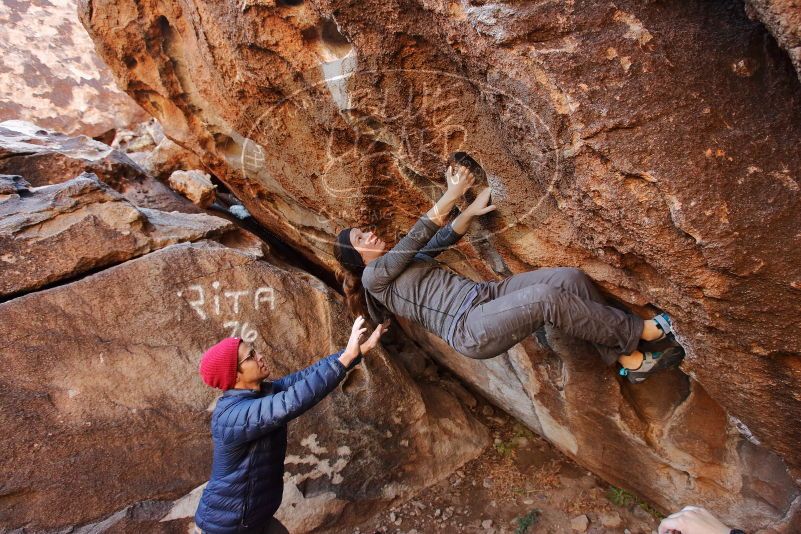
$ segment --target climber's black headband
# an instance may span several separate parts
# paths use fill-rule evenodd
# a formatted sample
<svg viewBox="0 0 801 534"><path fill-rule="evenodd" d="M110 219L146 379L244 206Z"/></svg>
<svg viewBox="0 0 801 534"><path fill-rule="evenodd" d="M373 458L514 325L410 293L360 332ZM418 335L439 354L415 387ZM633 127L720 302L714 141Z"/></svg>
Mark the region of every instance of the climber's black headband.
<svg viewBox="0 0 801 534"><path fill-rule="evenodd" d="M365 266L361 256L351 243L350 239L350 235L352 228L346 228L339 233L337 238L340 254L339 262L349 271L360 276Z"/></svg>

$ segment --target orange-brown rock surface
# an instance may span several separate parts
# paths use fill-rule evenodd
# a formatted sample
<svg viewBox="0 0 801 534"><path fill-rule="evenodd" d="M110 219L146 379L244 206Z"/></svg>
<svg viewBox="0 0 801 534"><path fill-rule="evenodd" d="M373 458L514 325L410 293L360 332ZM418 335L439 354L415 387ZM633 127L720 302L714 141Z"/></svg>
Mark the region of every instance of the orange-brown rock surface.
<svg viewBox="0 0 801 534"><path fill-rule="evenodd" d="M0 202L0 263L3 275L0 281L0 298L5 298L45 286L66 278L73 278L96 269L116 264L178 242L199 240L223 235L235 228L226 220L202 214L169 213L135 206L90 174L83 174L67 182L39 188L21 186ZM0 184L10 182L0 174Z"/></svg>
<svg viewBox="0 0 801 534"><path fill-rule="evenodd" d="M166 181L175 170L199 169L203 167L201 161L195 154L181 147L165 136L160 125L156 120L151 118L147 121L134 125L129 128L118 130L110 146L123 152L127 155L150 175Z"/></svg>
<svg viewBox="0 0 801 534"><path fill-rule="evenodd" d="M7 174L17 173L25 176L27 181L33 185L38 186L63 182L72 178L82 172L91 172L107 183L116 185L126 180L135 180L144 174L144 170L122 152L114 149L106 144L83 135L71 136L58 132L45 129L31 122L16 120L0 122L0 171Z"/></svg>
<svg viewBox="0 0 801 534"><path fill-rule="evenodd" d="M587 348L550 332L547 343L531 339L489 363L466 361L418 331L416 337L434 347L443 362L584 465L671 510L690 502L703 504L748 529L771 525L797 509L801 471L801 330L794 326L801 303L801 85L789 57L760 22L749 19L742 1L662 3L584 1L487 3L482 1L343 2L338 0L152 1L81 0L80 16L120 86L163 125L166 135L193 152L242 199L253 216L321 266L334 270L330 238L344 225L373 225L381 237L391 240L406 229L442 189L444 164L454 151L467 151L485 166L497 213L474 226L470 241L442 257L456 270L474 278L489 278L543 266L580 266L619 302L639 311L668 310L688 354L682 372L666 373L635 389L612 375Z"/></svg>

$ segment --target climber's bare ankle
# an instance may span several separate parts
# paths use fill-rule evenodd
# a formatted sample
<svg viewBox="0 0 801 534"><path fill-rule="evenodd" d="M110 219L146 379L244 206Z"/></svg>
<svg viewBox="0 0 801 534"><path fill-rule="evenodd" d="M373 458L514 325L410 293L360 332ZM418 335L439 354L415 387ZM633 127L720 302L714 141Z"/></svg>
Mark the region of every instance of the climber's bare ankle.
<svg viewBox="0 0 801 534"><path fill-rule="evenodd" d="M660 338L663 334L661 329L657 325L656 321L652 320L645 320L644 323L643 331L640 337L646 341L652 341Z"/></svg>
<svg viewBox="0 0 801 534"><path fill-rule="evenodd" d="M618 361L622 366L628 369L635 369L639 368L642 364L644 358L643 354L639 351L636 350L630 354L619 356Z"/></svg>

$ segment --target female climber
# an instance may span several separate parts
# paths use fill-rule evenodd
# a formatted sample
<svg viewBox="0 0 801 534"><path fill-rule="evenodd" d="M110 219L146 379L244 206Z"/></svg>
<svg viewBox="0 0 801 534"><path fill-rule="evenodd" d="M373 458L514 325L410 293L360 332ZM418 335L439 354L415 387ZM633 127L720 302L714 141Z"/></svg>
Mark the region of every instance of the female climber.
<svg viewBox="0 0 801 534"><path fill-rule="evenodd" d="M470 358L485 359L501 354L547 323L570 335L593 343L608 366L617 361L621 365L620 373L634 383L640 383L657 370L676 366L683 356L683 349L675 342L669 317L664 313L648 320L607 305L594 284L581 270L573 268L545 268L513 275L501 281L475 282L441 267L435 256L458 241L466 232L473 218L493 211L489 187L482 190L468 207L443 228L443 223L456 202L473 184L480 167L469 157L452 162L446 173L447 190L436 203L391 250L386 251L386 243L371 232L349 227L339 232L333 252L344 269L342 280L348 306L355 315L367 313L376 324L383 323L390 313L410 319L443 339L458 352Z"/></svg>

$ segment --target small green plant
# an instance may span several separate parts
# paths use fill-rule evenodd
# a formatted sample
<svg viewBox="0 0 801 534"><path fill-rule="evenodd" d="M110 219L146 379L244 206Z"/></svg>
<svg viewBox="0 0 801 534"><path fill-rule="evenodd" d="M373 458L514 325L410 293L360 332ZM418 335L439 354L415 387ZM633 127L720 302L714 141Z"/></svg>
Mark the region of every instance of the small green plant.
<svg viewBox="0 0 801 534"><path fill-rule="evenodd" d="M607 493L607 498L614 504L619 507L626 507L637 501L635 495L622 488L619 488L614 486L610 486Z"/></svg>
<svg viewBox="0 0 801 534"><path fill-rule="evenodd" d="M607 492L607 497L614 505L621 507L628 507L632 505L636 505L653 517L658 520L664 519L665 516L658 511L649 503L641 499L636 495L622 488L619 488L612 485L609 488Z"/></svg>
<svg viewBox="0 0 801 534"><path fill-rule="evenodd" d="M540 510L535 509L522 516L517 518L517 526L514 534L526 534L529 532L529 528L538 520L540 514Z"/></svg>
<svg viewBox="0 0 801 534"><path fill-rule="evenodd" d="M527 428L517 423L514 428L514 435L507 441L499 441L494 444L494 447L499 454L504 457L515 451L523 438L530 439L534 437L534 434Z"/></svg>

